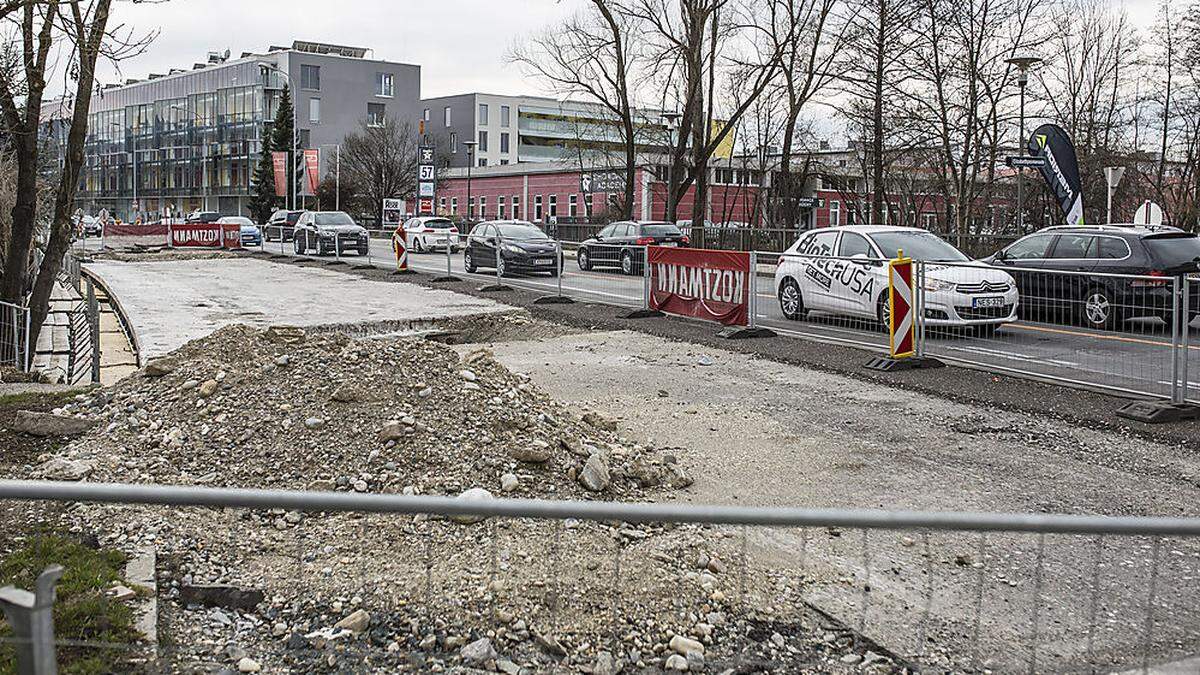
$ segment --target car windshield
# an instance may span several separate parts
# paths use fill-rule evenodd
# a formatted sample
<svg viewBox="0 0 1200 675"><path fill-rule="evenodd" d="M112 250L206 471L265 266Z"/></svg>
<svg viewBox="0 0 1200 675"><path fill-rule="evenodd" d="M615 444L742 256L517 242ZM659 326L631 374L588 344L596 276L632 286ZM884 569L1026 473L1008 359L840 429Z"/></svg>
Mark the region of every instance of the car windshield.
<svg viewBox="0 0 1200 675"><path fill-rule="evenodd" d="M424 225L430 229L448 229L452 227L452 222L447 219L437 219L425 221Z"/></svg>
<svg viewBox="0 0 1200 675"><path fill-rule="evenodd" d="M1174 233L1144 237L1143 241L1152 259L1155 268L1163 270L1195 262L1200 256L1200 238L1191 233Z"/></svg>
<svg viewBox="0 0 1200 675"><path fill-rule="evenodd" d="M295 225L299 218L302 212L297 211L295 212L289 212L286 217L286 222L290 225Z"/></svg>
<svg viewBox="0 0 1200 675"><path fill-rule="evenodd" d="M955 248L932 233L919 231L885 231L872 233L870 235L885 258L895 258L902 249L905 256L918 260L932 262L964 262L970 259Z"/></svg>
<svg viewBox="0 0 1200 675"><path fill-rule="evenodd" d="M341 212L328 212L324 213L317 213L314 217L314 221L317 226L334 226L355 225L354 221L348 214Z"/></svg>
<svg viewBox="0 0 1200 675"><path fill-rule="evenodd" d="M643 236L659 237L672 236L680 236L681 232L678 227L669 223L657 223L653 224L642 224L641 231Z"/></svg>
<svg viewBox="0 0 1200 675"><path fill-rule="evenodd" d="M508 223L496 225L502 237L506 239L522 240L527 241L538 241L549 240L549 236L533 225Z"/></svg>

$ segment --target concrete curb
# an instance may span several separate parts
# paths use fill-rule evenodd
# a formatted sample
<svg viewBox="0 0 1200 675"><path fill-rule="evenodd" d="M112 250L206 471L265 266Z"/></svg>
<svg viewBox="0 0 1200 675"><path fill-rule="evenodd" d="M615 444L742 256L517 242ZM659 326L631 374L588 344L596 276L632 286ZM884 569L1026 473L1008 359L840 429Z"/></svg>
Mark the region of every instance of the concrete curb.
<svg viewBox="0 0 1200 675"><path fill-rule="evenodd" d="M143 367L141 342L135 328L122 305L119 297L113 293L103 279L85 267L81 266L81 272L89 278L103 291L124 329L134 353L137 368Z"/></svg>
<svg viewBox="0 0 1200 675"><path fill-rule="evenodd" d="M135 606L136 621L135 629L142 634L156 656L158 652L157 622L158 618L156 572L157 560L156 549L151 548L132 557L126 565L125 578L127 583L146 589L150 593Z"/></svg>

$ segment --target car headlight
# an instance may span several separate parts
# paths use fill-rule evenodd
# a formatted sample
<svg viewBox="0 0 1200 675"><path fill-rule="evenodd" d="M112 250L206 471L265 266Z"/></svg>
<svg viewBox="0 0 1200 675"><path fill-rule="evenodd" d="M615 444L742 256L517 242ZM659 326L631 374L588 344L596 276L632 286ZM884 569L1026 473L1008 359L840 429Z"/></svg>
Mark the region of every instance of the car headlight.
<svg viewBox="0 0 1200 675"><path fill-rule="evenodd" d="M955 288L956 284L955 282L948 281L937 279L925 278L923 282L923 287L926 292L938 292L951 290Z"/></svg>
<svg viewBox="0 0 1200 675"><path fill-rule="evenodd" d="M510 244L503 244L503 250L507 252L520 255L526 253L523 249L517 246Z"/></svg>

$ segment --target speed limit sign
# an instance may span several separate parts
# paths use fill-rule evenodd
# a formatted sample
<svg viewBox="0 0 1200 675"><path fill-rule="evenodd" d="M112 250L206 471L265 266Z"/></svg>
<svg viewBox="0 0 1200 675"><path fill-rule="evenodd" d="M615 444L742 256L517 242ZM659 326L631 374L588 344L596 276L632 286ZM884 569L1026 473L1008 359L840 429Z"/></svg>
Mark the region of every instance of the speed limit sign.
<svg viewBox="0 0 1200 675"><path fill-rule="evenodd" d="M419 181L432 181L435 175L434 166L430 164L419 165Z"/></svg>

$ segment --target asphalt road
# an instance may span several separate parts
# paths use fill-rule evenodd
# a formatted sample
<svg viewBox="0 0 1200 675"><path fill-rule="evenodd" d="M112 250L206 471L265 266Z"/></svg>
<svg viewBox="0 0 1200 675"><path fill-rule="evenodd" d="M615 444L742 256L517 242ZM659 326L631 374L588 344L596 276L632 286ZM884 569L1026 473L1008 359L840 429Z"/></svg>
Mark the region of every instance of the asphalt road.
<svg viewBox="0 0 1200 675"><path fill-rule="evenodd" d="M929 331L926 352L946 361L1015 375L1066 382L1112 391L1170 396L1172 371L1171 332L1158 320L1131 322L1115 331L1098 331L1068 324L1042 323L1023 320L1003 327L988 338L963 330ZM757 276L757 323L785 335L882 351L887 350L887 334L873 322L831 315L812 314L804 321L785 320L774 295L772 277ZM636 308L642 305L642 278L622 275L617 269L580 271L568 252L560 291L578 299ZM547 275L506 274L503 283L549 294L557 293L561 282ZM389 240L374 239L368 261L354 254L344 256L346 263L393 267L395 263ZM1189 393L1193 399L1200 400L1200 326L1191 325ZM410 266L420 272L445 273L448 264L444 252L410 253ZM495 280L494 270L484 269L474 274L465 273L461 252L450 257L451 275L488 282ZM264 251L294 256L291 243L265 242Z"/></svg>

